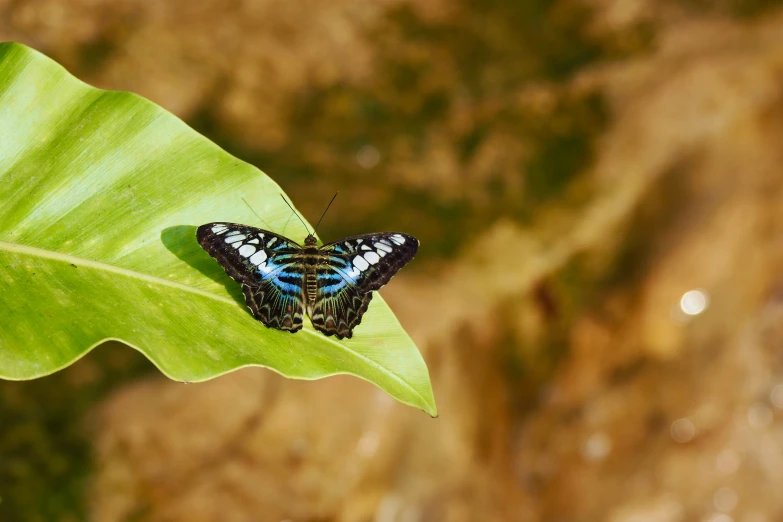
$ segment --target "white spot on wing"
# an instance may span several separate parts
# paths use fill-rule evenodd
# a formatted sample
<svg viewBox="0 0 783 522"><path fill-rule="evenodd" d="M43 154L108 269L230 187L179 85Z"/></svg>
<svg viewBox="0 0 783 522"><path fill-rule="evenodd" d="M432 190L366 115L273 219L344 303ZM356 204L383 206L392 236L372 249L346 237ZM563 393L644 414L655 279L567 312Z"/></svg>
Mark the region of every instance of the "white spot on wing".
<svg viewBox="0 0 783 522"><path fill-rule="evenodd" d="M252 255L249 260L253 264L258 266L259 265L267 259L267 255L266 254L263 250L259 250L259 251Z"/></svg>
<svg viewBox="0 0 783 522"><path fill-rule="evenodd" d="M357 244L359 244L363 243L363 239L357 239Z"/></svg>
<svg viewBox="0 0 783 522"><path fill-rule="evenodd" d="M379 249L378 248L377 252L380 257L384 257L387 253L386 251Z"/></svg>
<svg viewBox="0 0 783 522"><path fill-rule="evenodd" d="M219 235L227 231L229 229L224 225L216 225L211 228L212 232L218 235Z"/></svg>
<svg viewBox="0 0 783 522"><path fill-rule="evenodd" d="M380 251L384 251L388 253L392 252L393 248L387 244L382 242L378 242L373 245Z"/></svg>
<svg viewBox="0 0 783 522"><path fill-rule="evenodd" d="M272 237L266 244L267 248L270 248L277 240L277 238L276 237Z"/></svg>
<svg viewBox="0 0 783 522"><path fill-rule="evenodd" d="M239 234L241 235L233 235L226 237L225 242L228 243L232 243L239 242L247 238L245 237L247 236Z"/></svg>
<svg viewBox="0 0 783 522"><path fill-rule="evenodd" d="M361 249L367 251L371 250L371 248L367 245L363 245L362 244Z"/></svg>
<svg viewBox="0 0 783 522"><path fill-rule="evenodd" d="M227 236L231 236L235 235L240 234L240 231L238 230L233 230L227 234Z"/></svg>
<svg viewBox="0 0 783 522"><path fill-rule="evenodd" d="M353 259L353 263L355 267L362 271L366 270L369 266L369 265L365 260L365 259L359 256L357 256Z"/></svg>
<svg viewBox="0 0 783 522"><path fill-rule="evenodd" d="M254 238L247 242L250 244L259 244L259 240L258 238Z"/></svg>
<svg viewBox="0 0 783 522"><path fill-rule="evenodd" d="M253 246L248 244L243 244L239 249L239 254L244 257L249 257L255 253L257 249Z"/></svg>
<svg viewBox="0 0 783 522"><path fill-rule="evenodd" d="M379 262L380 258L375 252L370 251L364 254L364 258L371 264L375 264Z"/></svg>
<svg viewBox="0 0 783 522"><path fill-rule="evenodd" d="M405 239L402 235L398 234L394 234L396 235L391 236L392 241L393 241L399 245L401 245L405 243Z"/></svg>

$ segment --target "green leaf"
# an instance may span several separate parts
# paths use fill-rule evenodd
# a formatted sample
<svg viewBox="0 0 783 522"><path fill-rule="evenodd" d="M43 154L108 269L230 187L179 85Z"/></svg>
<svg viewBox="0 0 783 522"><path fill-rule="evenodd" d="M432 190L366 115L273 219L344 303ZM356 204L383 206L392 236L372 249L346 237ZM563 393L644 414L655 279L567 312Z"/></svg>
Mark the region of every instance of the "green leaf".
<svg viewBox="0 0 783 522"><path fill-rule="evenodd" d="M307 233L279 196L279 186L253 166L236 159L151 102L131 93L99 90L80 82L52 60L20 44L0 43L0 308L0 378L29 379L50 374L76 361L96 345L113 338L141 351L169 378L184 381L203 381L249 365L262 365L290 378L313 379L348 373L373 383L398 400L437 416L427 369L419 352L380 296L376 296L352 340L338 341L318 333L309 324L297 335L266 328L249 315L239 288L195 242L196 226L218 220L253 224L302 240ZM263 224L242 201L243 196L263 220Z"/></svg>

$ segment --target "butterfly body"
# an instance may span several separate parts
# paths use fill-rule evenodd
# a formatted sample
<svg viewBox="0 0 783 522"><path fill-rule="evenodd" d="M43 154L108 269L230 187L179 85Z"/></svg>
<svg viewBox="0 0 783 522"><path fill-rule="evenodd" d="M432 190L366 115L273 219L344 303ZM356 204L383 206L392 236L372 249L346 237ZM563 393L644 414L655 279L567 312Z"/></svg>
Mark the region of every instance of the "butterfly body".
<svg viewBox="0 0 783 522"><path fill-rule="evenodd" d="M399 233L378 233L350 237L318 247L316 238L312 234L305 237L304 246L272 232L234 223L209 223L197 228L197 241L224 268L228 275L241 284L246 301L254 317L268 327L294 332L301 329L305 309L315 328L327 335L334 335L339 339L352 337L353 328L358 325L372 298L372 292L386 284L397 271L414 257L418 248L418 241L413 236Z"/></svg>

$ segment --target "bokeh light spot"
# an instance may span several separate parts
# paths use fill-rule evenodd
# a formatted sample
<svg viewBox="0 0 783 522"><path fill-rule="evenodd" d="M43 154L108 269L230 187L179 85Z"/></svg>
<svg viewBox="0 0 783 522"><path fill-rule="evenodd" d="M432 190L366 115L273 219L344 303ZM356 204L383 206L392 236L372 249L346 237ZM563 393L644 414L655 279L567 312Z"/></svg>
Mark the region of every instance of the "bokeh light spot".
<svg viewBox="0 0 783 522"><path fill-rule="evenodd" d="M594 434L587 440L582 449L583 456L586 460L595 462L600 461L606 458L610 452L612 447L612 442L608 435L599 432Z"/></svg>
<svg viewBox="0 0 783 522"><path fill-rule="evenodd" d="M680 307L683 312L688 315L693 316L701 314L709 305L709 299L707 293L702 290L697 289L695 290L691 290L682 295L680 302Z"/></svg>
<svg viewBox="0 0 783 522"><path fill-rule="evenodd" d="M718 471L726 476L736 472L741 464L741 456L736 450L729 448L724 449L717 455L715 464Z"/></svg>
<svg viewBox="0 0 783 522"><path fill-rule="evenodd" d="M673 422L670 429L670 434L675 441L682 443L686 443L692 440L696 434L696 429L692 421L686 418L680 418Z"/></svg>
<svg viewBox="0 0 783 522"><path fill-rule="evenodd" d="M783 384L779 384L774 386L770 393L770 400L773 405L779 409L783 409Z"/></svg>
<svg viewBox="0 0 783 522"><path fill-rule="evenodd" d="M359 149L356 155L356 161L363 169L370 169L376 166L380 160L380 153L377 148L371 145L365 145Z"/></svg>
<svg viewBox="0 0 783 522"><path fill-rule="evenodd" d="M716 513L706 519L709 522L734 522L734 519L730 516L724 513Z"/></svg>
<svg viewBox="0 0 783 522"><path fill-rule="evenodd" d="M752 406L748 411L748 421L751 427L759 429L765 428L772 423L774 415L773 411L766 404L758 403Z"/></svg>
<svg viewBox="0 0 783 522"><path fill-rule="evenodd" d="M739 499L737 494L733 489L726 487L722 487L716 491L713 497L713 504L717 510L725 513L730 512L736 507Z"/></svg>
<svg viewBox="0 0 783 522"><path fill-rule="evenodd" d="M380 440L379 433L372 431L368 431L362 435L357 446L357 452L362 456L368 458L373 456L377 451Z"/></svg>

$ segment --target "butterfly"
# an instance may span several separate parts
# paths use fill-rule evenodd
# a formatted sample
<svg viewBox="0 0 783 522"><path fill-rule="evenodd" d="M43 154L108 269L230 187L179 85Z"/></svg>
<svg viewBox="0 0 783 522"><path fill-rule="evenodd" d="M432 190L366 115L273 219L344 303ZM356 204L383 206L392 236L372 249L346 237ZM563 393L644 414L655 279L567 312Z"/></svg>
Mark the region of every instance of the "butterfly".
<svg viewBox="0 0 783 522"><path fill-rule="evenodd" d="M311 233L305 238L303 246L279 234L245 225L222 222L201 225L197 230L197 241L222 266L230 277L241 284L246 302L254 317L266 326L295 333L302 328L304 309L317 330L328 336L335 335L338 339L351 338L353 330L360 322L372 298L372 292L381 288L405 265L412 260L417 252L419 243L415 237L401 233L378 233L352 236L318 247L316 237Z"/></svg>

